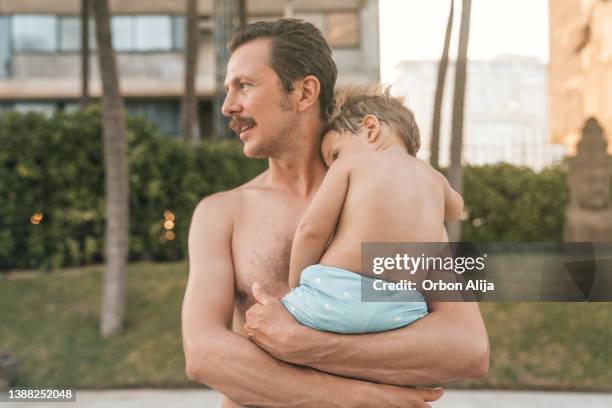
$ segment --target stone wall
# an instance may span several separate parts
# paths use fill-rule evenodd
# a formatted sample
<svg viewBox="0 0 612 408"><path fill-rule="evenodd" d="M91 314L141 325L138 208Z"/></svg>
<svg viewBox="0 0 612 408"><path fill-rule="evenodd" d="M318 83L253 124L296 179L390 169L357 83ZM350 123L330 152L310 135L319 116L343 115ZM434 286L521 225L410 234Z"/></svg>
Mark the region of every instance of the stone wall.
<svg viewBox="0 0 612 408"><path fill-rule="evenodd" d="M596 117L610 141L612 140L612 1L600 0L549 0L550 28L550 62L549 73L550 123L551 138L552 142L568 145L571 154L575 153L576 144L580 138L581 130L588 117ZM608 152L612 154L612 143L608 143Z"/></svg>

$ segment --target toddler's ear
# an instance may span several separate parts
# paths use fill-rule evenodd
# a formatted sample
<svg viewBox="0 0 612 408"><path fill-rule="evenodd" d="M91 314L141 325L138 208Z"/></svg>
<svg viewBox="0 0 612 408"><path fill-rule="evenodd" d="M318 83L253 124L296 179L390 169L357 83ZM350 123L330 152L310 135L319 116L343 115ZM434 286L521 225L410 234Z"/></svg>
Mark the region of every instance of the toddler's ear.
<svg viewBox="0 0 612 408"><path fill-rule="evenodd" d="M376 142L380 134L381 126L379 119L375 115L369 114L364 117L363 122L363 126L365 131L366 131L368 143L372 143Z"/></svg>

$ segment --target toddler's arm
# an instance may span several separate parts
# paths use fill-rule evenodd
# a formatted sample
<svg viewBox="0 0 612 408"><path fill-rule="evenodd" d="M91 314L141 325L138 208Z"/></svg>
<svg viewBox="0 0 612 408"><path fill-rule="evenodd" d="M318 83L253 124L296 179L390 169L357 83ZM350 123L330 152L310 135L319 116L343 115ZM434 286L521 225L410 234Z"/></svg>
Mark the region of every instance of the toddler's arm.
<svg viewBox="0 0 612 408"><path fill-rule="evenodd" d="M343 206L349 183L349 160L338 158L329 169L319 189L316 193L298 225L293 241L290 261L289 282L290 289L298 286L301 272L306 267L316 263L320 260L335 229Z"/></svg>

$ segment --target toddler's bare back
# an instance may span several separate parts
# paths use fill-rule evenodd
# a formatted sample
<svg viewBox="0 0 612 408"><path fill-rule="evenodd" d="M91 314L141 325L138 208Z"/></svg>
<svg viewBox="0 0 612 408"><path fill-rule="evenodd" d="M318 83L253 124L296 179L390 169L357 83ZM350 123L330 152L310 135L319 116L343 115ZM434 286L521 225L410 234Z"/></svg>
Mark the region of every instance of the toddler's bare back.
<svg viewBox="0 0 612 408"><path fill-rule="evenodd" d="M445 210L445 178L426 163L398 149L389 149L382 151L350 153L349 185L335 234L321 259L321 264L335 266L360 273L361 242L437 242L441 241ZM348 153L344 159L349 159Z"/></svg>

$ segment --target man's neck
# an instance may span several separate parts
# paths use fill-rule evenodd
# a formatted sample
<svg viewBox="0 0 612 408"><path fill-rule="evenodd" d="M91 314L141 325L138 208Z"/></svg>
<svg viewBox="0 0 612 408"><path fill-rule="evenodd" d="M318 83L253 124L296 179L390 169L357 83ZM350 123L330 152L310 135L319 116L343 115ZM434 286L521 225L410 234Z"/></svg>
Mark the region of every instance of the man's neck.
<svg viewBox="0 0 612 408"><path fill-rule="evenodd" d="M293 145L281 152L273 158L269 158L269 170L267 179L274 186L287 189L299 197L309 198L318 188L325 174L326 169L322 160L320 150L320 141L321 125L318 111L314 108L300 116L289 131L293 133L291 138Z"/></svg>
<svg viewBox="0 0 612 408"><path fill-rule="evenodd" d="M318 146L303 146L303 148L293 152L285 158L269 158L269 174L268 181L277 186L286 188L303 197L308 197L318 188L325 174L326 170L320 155Z"/></svg>

